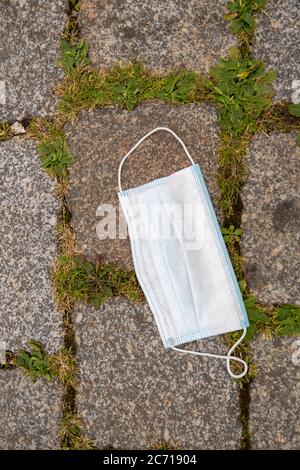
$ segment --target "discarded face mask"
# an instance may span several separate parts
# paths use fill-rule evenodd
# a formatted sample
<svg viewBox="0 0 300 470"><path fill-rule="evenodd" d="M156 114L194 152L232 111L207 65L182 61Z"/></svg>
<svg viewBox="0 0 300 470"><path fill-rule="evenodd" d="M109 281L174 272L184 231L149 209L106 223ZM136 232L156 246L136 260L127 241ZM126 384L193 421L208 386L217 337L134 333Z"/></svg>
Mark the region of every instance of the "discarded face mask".
<svg viewBox="0 0 300 470"><path fill-rule="evenodd" d="M122 159L118 170L119 199L128 227L134 264L136 275L152 311L164 346L179 352L225 359L228 372L233 378L241 378L247 373L248 367L245 361L231 354L245 336L249 322L240 291L204 180L199 165L195 164L183 141L170 129L165 127L157 127L141 138ZM121 180L121 173L124 162L129 156L144 140L157 131L168 131L179 141L192 165L163 178L157 179L138 187L122 191ZM178 345L200 339L235 331L243 328L243 334L225 355L214 354L177 348ZM243 371L239 374L232 373L230 361L237 361L243 364ZM193 227L193 240L183 232L186 226ZM163 232L168 224L170 229L167 237ZM184 211L185 206L190 210Z"/></svg>

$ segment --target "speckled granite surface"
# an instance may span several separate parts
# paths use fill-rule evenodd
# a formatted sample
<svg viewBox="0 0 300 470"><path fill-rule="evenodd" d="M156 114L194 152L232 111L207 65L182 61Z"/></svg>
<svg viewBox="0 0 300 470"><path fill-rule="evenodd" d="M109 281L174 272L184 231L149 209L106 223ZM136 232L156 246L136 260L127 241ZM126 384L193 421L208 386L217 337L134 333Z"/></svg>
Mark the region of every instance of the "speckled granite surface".
<svg viewBox="0 0 300 470"><path fill-rule="evenodd" d="M174 130L184 141L196 162L199 162L207 182L210 193L216 206L219 195L215 176L217 164L218 130L215 110L209 105L196 105L172 106L161 103L143 104L130 113L124 110L110 108L82 113L77 121L66 129L70 146L76 157L76 163L70 168L71 184L68 199L73 216L71 221L79 247L89 258L95 259L99 254L104 261L114 261L126 266L132 267L132 258L128 239L113 239L100 240L95 232L102 217L96 216L97 207L101 204L111 204L118 209L118 200L117 196L118 186L117 176L119 163L128 150L146 133L157 126L167 126ZM129 161L124 164L122 175L122 183L124 188L137 186L159 177L165 176L189 165L190 163L179 143L169 133L161 132L155 134L145 141L131 156Z"/></svg>
<svg viewBox="0 0 300 470"><path fill-rule="evenodd" d="M161 441L187 449L239 449L240 432L238 398L238 387L235 381L231 380L226 370L225 361L196 357L165 350L162 344L152 315L146 303L134 306L124 299L115 299L108 302L97 311L85 305L76 307L75 319L78 360L81 372L81 382L77 397L78 409L86 428L88 435L95 440L98 448L106 448L110 446L123 449L149 448ZM222 353L227 350L220 338L194 342L190 345L199 350Z"/></svg>
<svg viewBox="0 0 300 470"><path fill-rule="evenodd" d="M276 95L275 99L280 100L284 99L290 101L292 92L292 81L300 78L300 7L299 0L268 0L266 7L260 14L256 16L257 26L254 37L253 52L254 56L261 59L267 67L274 68L277 72L277 78L275 83Z"/></svg>
<svg viewBox="0 0 300 470"><path fill-rule="evenodd" d="M63 77L63 71L56 66L56 62L59 55L61 35L67 20L66 10L68 4L68 0L58 0L54 2L46 2L42 0L29 1L23 0L8 0L1 2L0 17L0 81L5 82L5 100L0 100L0 120L11 120L27 118L33 116L45 116L52 115L55 111L55 99L53 89L55 83Z"/></svg>
<svg viewBox="0 0 300 470"><path fill-rule="evenodd" d="M1 266L0 271L0 339L6 342L7 349L15 350L24 345L31 338L44 342L48 351L55 351L61 344L61 317L54 303L51 275L56 254L55 228L58 203L53 193L54 184L42 169L33 142L16 136L12 140L0 143L0 214L1 218L0 233L1 244L0 249Z"/></svg>
<svg viewBox="0 0 300 470"><path fill-rule="evenodd" d="M252 291L257 294L260 300L270 303L300 303L299 262L300 236L300 200L299 196L300 180L300 148L295 145L295 133L290 134L271 134L267 136L255 136L250 145L248 160L248 180L243 190L243 201L244 207L242 219L242 226L245 231L242 241L242 252L246 260L246 278Z"/></svg>
<svg viewBox="0 0 300 470"><path fill-rule="evenodd" d="M86 38L90 44L90 55L93 62L97 67L106 67L111 66L121 61L126 63L140 61L144 62L147 68L163 73L170 68L177 69L181 68L196 69L206 73L219 57L226 54L228 48L235 44L235 39L228 29L228 24L223 18L226 0L222 0L217 8L215 1L211 0L166 0L162 2L158 0L147 2L139 0L90 0L81 2L81 9L79 18L82 36Z"/></svg>
<svg viewBox="0 0 300 470"><path fill-rule="evenodd" d="M251 443L253 449L276 449L280 450L295 449L300 449L300 424L299 420L300 410L300 338L295 337L287 338L275 338L271 341L265 341L260 338L255 340L252 344L252 349L258 369L257 375L251 387L250 422Z"/></svg>
<svg viewBox="0 0 300 470"><path fill-rule="evenodd" d="M14 370L8 370L6 371L0 371L0 406L1 410L0 431L0 450L16 450L59 449L60 445L59 438L59 434L61 415L61 406L62 388L56 381L50 382L44 379L38 380L35 384L20 371Z"/></svg>

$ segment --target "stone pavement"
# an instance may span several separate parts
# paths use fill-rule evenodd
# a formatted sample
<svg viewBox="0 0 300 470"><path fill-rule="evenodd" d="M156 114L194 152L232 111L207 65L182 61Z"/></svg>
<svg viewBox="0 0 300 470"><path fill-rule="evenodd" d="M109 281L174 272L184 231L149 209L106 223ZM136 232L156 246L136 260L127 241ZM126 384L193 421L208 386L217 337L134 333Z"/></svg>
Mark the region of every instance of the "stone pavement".
<svg viewBox="0 0 300 470"><path fill-rule="evenodd" d="M23 137L16 137L5 142L0 142L0 199L1 203L0 208L1 219L0 234L1 243L0 252L2 266L0 272L0 338L6 341L6 349L16 351L19 347L24 347L31 337L44 343L47 349L52 352L56 351L62 344L61 317L57 310L53 297L53 288L51 278L56 256L55 228L57 221L58 201L54 195L54 184L42 169L36 149L35 143Z"/></svg>
<svg viewBox="0 0 300 470"><path fill-rule="evenodd" d="M111 108L93 111L84 112L73 125L68 125L66 131L71 149L76 157L76 163L70 168L71 184L68 200L72 214L72 224L80 250L93 261L99 256L105 261L113 261L128 267L133 267L129 240L99 240L96 230L101 219L97 207L103 204L109 204L117 208L117 219L119 218L117 173L120 160L137 141L150 130L159 126L170 126L184 140L196 162L200 163L212 197L216 204L219 196L216 180L218 132L216 111L210 105L196 104L174 107L159 102L143 105L130 112ZM161 132L146 140L134 153L123 167L122 176L123 187L127 188L140 185L159 177L165 176L185 167L189 162L179 143L166 132Z"/></svg>
<svg viewBox="0 0 300 470"><path fill-rule="evenodd" d="M248 179L243 191L243 206L242 227L245 232L242 242L242 252L246 260L246 276L250 289L263 301L267 303L281 303L300 304L300 283L298 272L300 241L300 157L300 149L295 143L296 133L286 134L279 134L273 133L265 136L255 136L250 144L248 160Z"/></svg>
<svg viewBox="0 0 300 470"><path fill-rule="evenodd" d="M223 19L225 0L221 0L217 8L215 0L171 0L146 2L142 0L93 0L82 2L79 20L82 34L87 40L91 46L90 55L94 65L101 68L114 66L120 62L124 63L142 61L147 68L164 74L169 69L187 69L208 72L209 68L216 63L219 57L226 54L228 48L236 44L234 36L228 33L227 22Z"/></svg>
<svg viewBox="0 0 300 470"><path fill-rule="evenodd" d="M0 397L1 416L0 427L1 431L0 436L0 450L22 449L26 450L51 449L59 449L60 445L59 438L60 422L62 413L61 409L62 387L56 382L49 382L44 378L34 383L24 375L21 371L14 370L0 371L0 388L1 392Z"/></svg>
<svg viewBox="0 0 300 470"><path fill-rule="evenodd" d="M284 338L275 338L269 341L256 338L253 342L252 347L255 362L258 368L257 375L252 385L251 394L249 431L250 429L252 449L300 449L299 405L300 387L300 358L299 353L300 339L286 337Z"/></svg>
<svg viewBox="0 0 300 470"><path fill-rule="evenodd" d="M34 116L48 116L54 114L56 101L54 97L53 87L57 81L63 78L62 70L55 66L60 47L60 38L66 23L67 17L66 13L68 0L57 0L53 2L46 2L42 0L36 0L32 2L21 0L9 0L1 3L0 40L1 45L0 54L0 82L5 92L0 100L0 119L9 121L20 120Z"/></svg>
<svg viewBox="0 0 300 470"><path fill-rule="evenodd" d="M121 298L114 298L97 310L83 304L76 305L73 313L80 381L75 402L88 435L99 448L111 447L126 449L149 448L164 442L173 447L197 449L239 449L242 429L239 419L239 385L228 377L223 361L181 355L164 350L147 303L135 304ZM51 276L56 256L55 228L59 204L54 194L54 184L41 168L34 142L25 137L16 137L0 144L1 259L0 276L0 341L5 341L7 349L16 351L32 338L42 341L50 353L62 348L63 326L55 301ZM98 240L96 231L101 217L96 210L101 203L116 204L117 165L123 155L145 132L158 125L168 125L181 136L202 168L216 211L219 216L216 176L219 136L216 112L212 106L205 104L174 106L158 103L144 103L131 113L115 108L86 111L64 129L77 162L71 167L71 180L68 201L73 214L72 224L80 250L91 260L114 261L126 267L132 266L128 240ZM121 2L90 0L81 2L79 18L82 36L89 42L92 62L97 68L107 68L118 62L142 60L148 68L164 74L169 68L188 68L206 72L236 41L223 18L225 0L218 9L215 2L202 0L187 2L176 0L146 2L127 0ZM243 192L243 229L242 250L246 260L247 281L259 300L271 303L299 302L299 285L297 263L299 248L299 157L295 142L295 134L256 136L252 139L247 160L249 178ZM50 4L40 1L8 0L0 12L0 120L11 121L36 116L53 117L57 101L52 88L64 75L55 65L59 51L60 36L66 24L68 2L61 0ZM277 338L270 341L257 337L252 346L258 373L251 386L249 429L253 449L299 449L299 338ZM0 449L58 449L63 387L55 380L51 383L41 378L34 384L18 370L0 369ZM266 10L257 17L254 51L269 66L278 68L277 99L290 99L290 79L299 78L298 42L292 39L297 32L297 2L284 0L280 3L270 0ZM137 185L184 167L186 163L183 151L169 135L159 134L143 144L124 167L124 186ZM222 338L211 338L192 344L200 350L223 353L227 350Z"/></svg>
<svg viewBox="0 0 300 470"><path fill-rule="evenodd" d="M161 342L151 311L146 303L134 306L128 301L116 299L106 303L100 310L96 311L90 307L81 304L76 310L75 318L79 364L82 372L80 389L77 397L79 412L82 417L89 437L93 439L100 448L111 446L124 449L141 449L150 447L161 442L184 449L239 449L240 431L238 397L238 385L230 379L223 362L206 358L200 360L196 357L165 350ZM211 339L194 343L190 347L222 354L226 349L221 339Z"/></svg>
<svg viewBox="0 0 300 470"><path fill-rule="evenodd" d="M255 32L255 36L253 52L254 56L261 59L268 68L276 69L277 74L277 78L275 82L275 87L276 92L275 101L285 100L291 101L292 80L300 80L300 46L299 35L300 15L299 0L282 0L279 2L276 0L269 0L265 8L260 15L257 16L257 27Z"/></svg>

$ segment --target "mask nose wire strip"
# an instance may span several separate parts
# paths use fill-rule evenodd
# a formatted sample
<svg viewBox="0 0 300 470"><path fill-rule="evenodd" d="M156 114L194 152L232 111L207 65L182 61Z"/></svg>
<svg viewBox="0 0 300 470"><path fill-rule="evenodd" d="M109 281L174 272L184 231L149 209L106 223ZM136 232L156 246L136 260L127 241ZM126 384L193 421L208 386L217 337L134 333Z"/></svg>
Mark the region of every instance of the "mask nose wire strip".
<svg viewBox="0 0 300 470"><path fill-rule="evenodd" d="M226 355L221 355L203 352L181 349L176 347L172 347L173 350L183 353L191 354L195 355L212 357L221 359L225 359L227 363L227 370L230 376L236 379L241 378L246 375L248 370L248 366L246 362L240 358L232 355L231 354L244 338L246 334L246 328L244 328L241 336L236 342L230 349ZM230 364L230 360L236 361L243 364L244 368L240 374L234 374L231 369Z"/></svg>
<svg viewBox="0 0 300 470"><path fill-rule="evenodd" d="M170 129L166 127L157 127L146 134L135 144L123 158L120 163L118 171L118 184L120 192L122 192L121 179L121 173L123 165L126 160L137 147L145 140L154 133L158 131L164 131L168 132L174 136L176 140L180 143L184 150L187 156L193 165L194 165L194 161L189 152L185 144L184 143L176 133Z"/></svg>

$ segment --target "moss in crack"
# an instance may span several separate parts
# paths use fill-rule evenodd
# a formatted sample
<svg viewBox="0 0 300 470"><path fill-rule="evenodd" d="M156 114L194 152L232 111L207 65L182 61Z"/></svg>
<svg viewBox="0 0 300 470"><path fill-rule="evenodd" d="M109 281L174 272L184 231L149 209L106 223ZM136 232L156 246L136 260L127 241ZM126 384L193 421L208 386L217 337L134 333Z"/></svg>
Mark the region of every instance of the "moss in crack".
<svg viewBox="0 0 300 470"><path fill-rule="evenodd" d="M92 440L88 438L85 434L81 419L78 414L74 411L72 406L70 410L68 410L68 406L64 411L63 416L61 427L60 435L61 443L61 448L64 450L92 450L96 448ZM69 395L64 398L64 403L70 403L74 398L74 403L76 398Z"/></svg>
<svg viewBox="0 0 300 470"><path fill-rule="evenodd" d="M242 205L241 193L246 180L246 169L244 159L247 153L249 138L249 134L247 133L239 138L234 138L228 133L223 131L220 136L219 158L218 163L217 180L220 191L220 205L222 212L224 227L229 227L231 224L237 227L239 227L241 223Z"/></svg>

